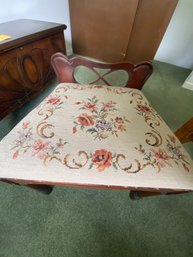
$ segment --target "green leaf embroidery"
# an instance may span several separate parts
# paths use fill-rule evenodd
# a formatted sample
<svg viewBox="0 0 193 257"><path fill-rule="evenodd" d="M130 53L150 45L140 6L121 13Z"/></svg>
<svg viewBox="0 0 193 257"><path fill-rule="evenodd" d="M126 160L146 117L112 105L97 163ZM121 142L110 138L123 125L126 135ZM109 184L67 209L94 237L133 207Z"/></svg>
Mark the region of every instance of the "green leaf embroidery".
<svg viewBox="0 0 193 257"><path fill-rule="evenodd" d="M89 129L85 132L90 132L91 134L96 133L97 133L97 130L95 128L91 128Z"/></svg>

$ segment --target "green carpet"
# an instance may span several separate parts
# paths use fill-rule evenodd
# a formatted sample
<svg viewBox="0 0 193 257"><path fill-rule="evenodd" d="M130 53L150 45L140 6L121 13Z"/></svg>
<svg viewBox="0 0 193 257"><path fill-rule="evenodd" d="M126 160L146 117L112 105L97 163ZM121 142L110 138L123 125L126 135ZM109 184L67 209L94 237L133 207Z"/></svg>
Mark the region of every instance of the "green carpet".
<svg viewBox="0 0 193 257"><path fill-rule="evenodd" d="M193 257L193 193L181 195L153 197L137 201L130 200L128 191L111 190L77 189L65 187L55 187L51 195L47 196L27 188L7 184L0 182L0 257L126 257ZM189 70L158 62L154 62L154 73L144 87L143 92L155 108L166 121L172 130L176 129L192 116L193 104L193 91L180 87L190 72ZM53 81L47 89L20 110L0 121L0 139L23 117L43 99L55 86L57 82ZM185 146L193 158L193 144L186 144Z"/></svg>

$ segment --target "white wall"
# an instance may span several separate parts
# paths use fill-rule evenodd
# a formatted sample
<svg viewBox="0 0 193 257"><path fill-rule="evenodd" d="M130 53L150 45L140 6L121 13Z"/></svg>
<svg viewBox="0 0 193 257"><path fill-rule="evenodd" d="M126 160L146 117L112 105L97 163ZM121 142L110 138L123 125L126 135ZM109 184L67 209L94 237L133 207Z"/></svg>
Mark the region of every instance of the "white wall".
<svg viewBox="0 0 193 257"><path fill-rule="evenodd" d="M160 46L156 54L155 59L158 60L169 63L179 66L188 68L193 69L193 0L179 0L178 4L165 34L163 38Z"/></svg>
<svg viewBox="0 0 193 257"><path fill-rule="evenodd" d="M65 35L67 46L67 51L70 52L71 50L71 35L70 28L69 9L68 0L0 0L0 23L12 20L26 18L59 23L63 23L67 25L67 29L65 31Z"/></svg>

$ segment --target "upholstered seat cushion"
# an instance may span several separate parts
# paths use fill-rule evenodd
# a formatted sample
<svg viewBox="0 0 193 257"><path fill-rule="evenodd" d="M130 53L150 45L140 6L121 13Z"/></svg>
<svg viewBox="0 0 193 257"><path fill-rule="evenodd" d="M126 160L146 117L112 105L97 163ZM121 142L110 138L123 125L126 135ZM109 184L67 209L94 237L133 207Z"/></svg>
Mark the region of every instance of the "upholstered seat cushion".
<svg viewBox="0 0 193 257"><path fill-rule="evenodd" d="M193 164L191 158L160 116L151 106L141 91L134 89L93 85L64 84L58 84L56 89L36 108L23 119L0 143L0 179L15 179L45 184L78 185L132 188L188 189L193 190Z"/></svg>

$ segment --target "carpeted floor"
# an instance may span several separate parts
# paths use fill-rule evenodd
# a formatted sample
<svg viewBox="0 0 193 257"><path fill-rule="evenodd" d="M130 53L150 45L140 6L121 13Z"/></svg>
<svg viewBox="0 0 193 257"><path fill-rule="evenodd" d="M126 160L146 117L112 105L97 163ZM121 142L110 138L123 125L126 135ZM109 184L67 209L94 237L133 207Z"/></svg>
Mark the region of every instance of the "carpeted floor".
<svg viewBox="0 0 193 257"><path fill-rule="evenodd" d="M138 201L129 200L129 191L121 191L85 189L77 189L65 187L55 187L51 195L47 196L27 188L7 184L0 182L0 257L126 257L193 257L193 193L181 195L153 197ZM173 131L192 116L193 106L193 91L180 87L190 72L189 70L158 62L154 62L154 73L144 87L143 92L155 108L165 120ZM53 82L47 89L20 110L0 121L0 139L24 116L44 98L55 86L57 82ZM193 144L185 144L186 148L193 158Z"/></svg>

